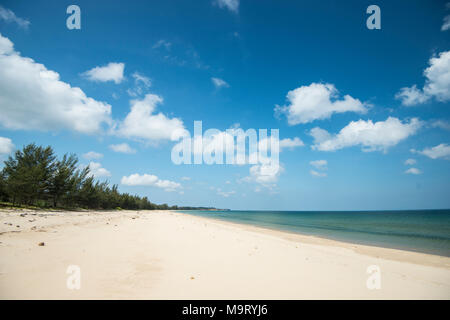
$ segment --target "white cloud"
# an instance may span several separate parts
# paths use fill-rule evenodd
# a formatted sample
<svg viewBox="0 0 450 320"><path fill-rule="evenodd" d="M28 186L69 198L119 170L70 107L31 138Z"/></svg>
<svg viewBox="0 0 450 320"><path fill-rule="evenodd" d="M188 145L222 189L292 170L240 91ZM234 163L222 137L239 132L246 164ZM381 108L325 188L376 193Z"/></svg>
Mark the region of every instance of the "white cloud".
<svg viewBox="0 0 450 320"><path fill-rule="evenodd" d="M282 139L278 141L279 149L280 153L284 149L289 149L291 150L297 147L299 147L304 146L304 145L303 141L299 138L297 137L292 138L294 139L288 138ZM259 140L258 145L259 150L266 151L267 151L271 150L272 142L276 141L274 137L270 137Z"/></svg>
<svg viewBox="0 0 450 320"><path fill-rule="evenodd" d="M0 125L8 129L41 130L43 131L65 129L88 134L99 132L103 123L111 124L111 106L88 97L80 88L72 87L68 84L59 80L59 74L51 70L29 58L23 57L13 49L13 45L11 41L0 34Z"/></svg>
<svg viewBox="0 0 450 320"><path fill-rule="evenodd" d="M89 152L88 152L84 154L83 153L83 158L90 160L91 159L99 159L103 157L103 154L92 151L91 151Z"/></svg>
<svg viewBox="0 0 450 320"><path fill-rule="evenodd" d="M223 191L219 188L217 188L217 194L222 196L226 198L227 198L232 195L236 194L236 192L234 191L227 191L229 192Z"/></svg>
<svg viewBox="0 0 450 320"><path fill-rule="evenodd" d="M239 9L239 0L216 0L212 3L214 3L220 7L221 8L226 8L231 11L235 13L238 13Z"/></svg>
<svg viewBox="0 0 450 320"><path fill-rule="evenodd" d="M411 86L413 87L407 87L401 88L399 92L396 95L396 99L397 99L401 100L403 105L406 106L411 106L424 103L429 100L429 96L425 95L422 91L423 90L418 89L416 85Z"/></svg>
<svg viewBox="0 0 450 320"><path fill-rule="evenodd" d="M450 123L448 121L442 120L437 120L431 123L431 127L436 128L438 128L446 130L450 130Z"/></svg>
<svg viewBox="0 0 450 320"><path fill-rule="evenodd" d="M328 141L329 140L332 138L332 135L327 131L323 129L318 127L315 127L311 129L309 133L314 139L314 143L316 144ZM312 146L313 150L315 147L316 146Z"/></svg>
<svg viewBox="0 0 450 320"><path fill-rule="evenodd" d="M443 24L441 28L441 31L446 31L450 29L450 15L448 15L444 17Z"/></svg>
<svg viewBox="0 0 450 320"><path fill-rule="evenodd" d="M135 97L142 95L144 91L151 87L151 79L137 72L136 72L131 75L134 79L135 87L133 88L128 89L127 92L130 96Z"/></svg>
<svg viewBox="0 0 450 320"><path fill-rule="evenodd" d="M278 170L273 170L273 166L269 162L267 163L259 164L251 166L249 170L250 175L240 180L247 182L255 182L267 188L272 189L275 187L277 182L280 175L284 170L280 163L278 166Z"/></svg>
<svg viewBox="0 0 450 320"><path fill-rule="evenodd" d="M310 165L311 165L318 169L322 170L326 170L327 168L327 161L325 160L317 160L313 161L310 161Z"/></svg>
<svg viewBox="0 0 450 320"><path fill-rule="evenodd" d="M189 181L192 179L189 177L185 176L180 178L182 179L180 180L185 181Z"/></svg>
<svg viewBox="0 0 450 320"><path fill-rule="evenodd" d="M416 149L411 149L412 154L413 153L418 153L426 156L432 159L435 159L442 158L450 160L450 145L446 144L445 142L434 147L428 148L423 149L425 150L420 151L414 150Z"/></svg>
<svg viewBox="0 0 450 320"><path fill-rule="evenodd" d="M135 80L135 81L139 83L140 82L144 84L147 88L151 86L151 82L150 78L147 77L137 72L136 72L132 74L132 76Z"/></svg>
<svg viewBox="0 0 450 320"><path fill-rule="evenodd" d="M14 51L13 44L8 38L4 37L0 34L0 54L2 55L6 55L13 54L15 53Z"/></svg>
<svg viewBox="0 0 450 320"><path fill-rule="evenodd" d="M11 139L3 137L0 137L0 155L6 155L11 153L14 149L14 144L13 144Z"/></svg>
<svg viewBox="0 0 450 320"><path fill-rule="evenodd" d="M172 181L166 180L158 180L155 184L156 187L164 189L164 191L170 192L175 191L180 188L181 188L181 184Z"/></svg>
<svg viewBox="0 0 450 320"><path fill-rule="evenodd" d="M289 125L294 125L308 123L316 120L327 119L331 117L333 113L353 112L362 113L368 112L366 106L359 100L354 98L349 95L345 95L342 100L338 100L339 96L338 92L333 84L312 83L308 86L302 86L296 89L289 91L287 95L287 99L290 103L286 106L276 106L274 110L276 114L286 114Z"/></svg>
<svg viewBox="0 0 450 320"><path fill-rule="evenodd" d="M98 81L103 82L112 81L117 84L123 81L124 77L123 72L124 74L124 67L125 67L124 63L116 63L112 62L107 65L99 67L98 66L81 74L85 76L91 81Z"/></svg>
<svg viewBox="0 0 450 320"><path fill-rule="evenodd" d="M292 148L304 146L304 145L303 141L299 138L298 137L294 137L294 139L286 138L279 141L279 145L280 149L287 148Z"/></svg>
<svg viewBox="0 0 450 320"><path fill-rule="evenodd" d="M310 174L317 177L326 177L327 175L328 174L322 171L327 170L327 166L328 164L326 160L316 160L314 161L310 161L310 165L311 165L317 169L317 170L321 170L322 172L314 170L310 170Z"/></svg>
<svg viewBox="0 0 450 320"><path fill-rule="evenodd" d="M313 136L315 145L311 147L316 150L325 151L333 151L352 146L361 146L363 151L367 152L372 151L382 151L386 152L388 148L394 146L408 137L416 133L418 129L422 126L422 122L416 118L404 123L398 119L390 116L387 120L373 123L372 120L364 121L365 120L352 121L337 134L333 135L320 128L314 128L309 132Z"/></svg>
<svg viewBox="0 0 450 320"><path fill-rule="evenodd" d="M131 175L122 177L121 182L122 184L130 186L152 186L157 187L163 189L168 192L176 191L181 188L181 184L172 181L159 179L156 175L146 174L141 175L137 174L133 174Z"/></svg>
<svg viewBox="0 0 450 320"><path fill-rule="evenodd" d="M217 88L221 88L223 87L228 88L229 86L229 84L223 80L219 78L212 77L211 80L215 87Z"/></svg>
<svg viewBox="0 0 450 320"><path fill-rule="evenodd" d="M262 154L256 155L249 154L249 158L258 157L258 163L253 165L249 169L249 175L237 181L239 183L243 182L252 183L256 183L266 188L272 192L277 185L278 178L284 171L284 167L278 161L274 162L270 157L264 156Z"/></svg>
<svg viewBox="0 0 450 320"><path fill-rule="evenodd" d="M402 104L406 106L412 106L425 103L426 102L433 98L441 102L445 102L450 100L450 51L442 52L437 56L433 57L429 60L429 67L425 69L424 74L426 79L423 89L418 89L416 85L402 88L400 90L396 95L397 99L401 100Z"/></svg>
<svg viewBox="0 0 450 320"><path fill-rule="evenodd" d="M407 165L414 165L418 162L414 159L410 159L412 158L405 160L404 164Z"/></svg>
<svg viewBox="0 0 450 320"><path fill-rule="evenodd" d="M152 48L155 49L162 47L169 51L171 49L172 43L163 39L160 40L154 44Z"/></svg>
<svg viewBox="0 0 450 320"><path fill-rule="evenodd" d="M119 144L113 144L108 147L115 152L123 153L128 154L132 154L136 153L136 150L132 148L126 143L123 143Z"/></svg>
<svg viewBox="0 0 450 320"><path fill-rule="evenodd" d="M410 168L404 172L407 174L409 174L418 175L422 173L419 169L415 168Z"/></svg>
<svg viewBox="0 0 450 320"><path fill-rule="evenodd" d="M326 177L327 175L327 174L323 172L319 172L314 170L310 170L310 174L317 177Z"/></svg>
<svg viewBox="0 0 450 320"><path fill-rule="evenodd" d="M123 184L131 186L149 186L153 185L158 181L158 177L154 175L144 174L145 175L133 174L131 175L122 177L121 182Z"/></svg>
<svg viewBox="0 0 450 320"><path fill-rule="evenodd" d="M138 99L130 101L131 106L131 110L123 121L124 122L119 123L118 127L115 131L117 135L129 138L140 139L144 139L151 143L157 142L161 140L170 140L174 141L179 139L180 135L185 132L183 122L178 118L169 118L162 113L155 113L157 105L162 103L163 101L162 97L152 94L148 94L141 100Z"/></svg>
<svg viewBox="0 0 450 320"><path fill-rule="evenodd" d="M110 177L111 175L111 173L106 169L102 167L101 163L95 162L90 162L89 165L91 175L92 175L95 177Z"/></svg>
<svg viewBox="0 0 450 320"><path fill-rule="evenodd" d="M22 28L27 29L28 29L29 25L30 25L30 21L27 20L16 16L14 12L1 6L0 7L0 20L3 20L8 23L12 22L15 23Z"/></svg>

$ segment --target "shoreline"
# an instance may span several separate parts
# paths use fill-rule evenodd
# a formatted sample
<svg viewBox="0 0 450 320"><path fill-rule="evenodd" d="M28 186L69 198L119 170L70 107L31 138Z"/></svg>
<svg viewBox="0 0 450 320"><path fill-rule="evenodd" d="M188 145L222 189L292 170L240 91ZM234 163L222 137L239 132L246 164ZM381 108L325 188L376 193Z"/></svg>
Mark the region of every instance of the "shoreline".
<svg viewBox="0 0 450 320"><path fill-rule="evenodd" d="M392 249L356 245L310 236L305 236L191 215L174 211L138 211L42 212L18 210L0 211L0 299L239 299L450 299L450 258ZM377 265L381 271L381 290L369 290L367 286L367 267ZM81 271L81 290L70 290L67 286L68 277L67 268L72 265L79 266Z"/></svg>
<svg viewBox="0 0 450 320"><path fill-rule="evenodd" d="M249 223L250 224L229 221L217 218L203 216L191 215L189 213L179 212L175 210L174 213L185 214L193 217L215 221L219 223L228 224L232 226L239 227L245 230L269 234L292 241L304 241L311 244L326 245L347 248L351 247L354 250L359 253L369 255L373 257L379 257L399 261L415 263L432 266L442 266L442 259L440 258L449 259L445 266L450 268L450 258L449 256L426 252L390 247L353 242L350 240L345 240L328 238L323 236L303 234L298 232L254 225ZM423 255L427 256L428 259L423 260Z"/></svg>

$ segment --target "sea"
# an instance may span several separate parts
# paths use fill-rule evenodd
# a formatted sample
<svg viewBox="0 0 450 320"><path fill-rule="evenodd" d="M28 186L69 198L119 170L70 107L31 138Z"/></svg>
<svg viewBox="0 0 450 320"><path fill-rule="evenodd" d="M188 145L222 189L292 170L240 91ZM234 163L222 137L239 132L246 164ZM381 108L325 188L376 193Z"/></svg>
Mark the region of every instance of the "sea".
<svg viewBox="0 0 450 320"><path fill-rule="evenodd" d="M242 211L238 210L224 211L212 211L191 210L182 212L188 214L237 223L307 235L354 243L413 251L434 254L445 256L450 256L450 210L415 210L393 211Z"/></svg>

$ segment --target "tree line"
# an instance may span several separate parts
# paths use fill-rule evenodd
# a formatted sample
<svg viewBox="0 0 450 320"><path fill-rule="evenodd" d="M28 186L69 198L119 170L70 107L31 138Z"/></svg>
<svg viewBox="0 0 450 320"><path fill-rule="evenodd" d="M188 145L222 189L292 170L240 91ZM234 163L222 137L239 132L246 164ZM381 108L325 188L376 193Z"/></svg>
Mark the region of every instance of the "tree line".
<svg viewBox="0 0 450 320"><path fill-rule="evenodd" d="M109 186L108 182L97 181L91 173L89 166L79 167L78 159L75 154L66 154L59 160L50 146L45 147L34 144L25 145L22 150L18 150L4 162L4 166L0 173L0 200L15 205L23 205L45 207L100 209L129 209L133 210L176 209L186 210L195 208L189 207L168 206L167 204L158 205L149 201L147 197L142 197L125 193L119 193L117 185Z"/></svg>

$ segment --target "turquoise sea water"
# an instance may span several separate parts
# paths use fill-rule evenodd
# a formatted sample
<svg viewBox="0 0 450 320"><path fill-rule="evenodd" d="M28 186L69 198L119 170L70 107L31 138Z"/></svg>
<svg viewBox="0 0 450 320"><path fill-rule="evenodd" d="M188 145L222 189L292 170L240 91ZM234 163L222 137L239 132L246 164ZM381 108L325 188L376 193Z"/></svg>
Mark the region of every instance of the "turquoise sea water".
<svg viewBox="0 0 450 320"><path fill-rule="evenodd" d="M215 212L207 211L179 211L184 213L237 223L250 224L256 226L322 237L332 239L363 244L402 249L441 255L450 256L450 210L415 210L413 211L340 211L336 212L302 211L219 211Z"/></svg>

